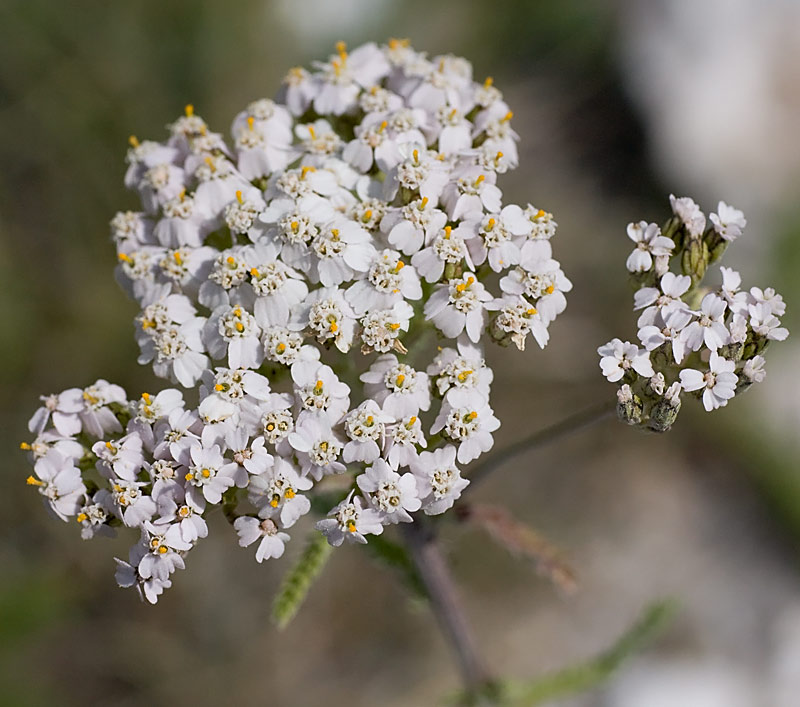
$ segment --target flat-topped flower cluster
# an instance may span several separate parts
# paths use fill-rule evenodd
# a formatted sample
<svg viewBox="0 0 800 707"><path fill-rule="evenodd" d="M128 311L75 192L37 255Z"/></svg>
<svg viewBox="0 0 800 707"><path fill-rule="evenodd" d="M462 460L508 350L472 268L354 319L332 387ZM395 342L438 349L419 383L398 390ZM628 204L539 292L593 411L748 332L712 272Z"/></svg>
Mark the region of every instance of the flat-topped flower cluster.
<svg viewBox="0 0 800 707"><path fill-rule="evenodd" d="M663 228L645 221L628 224L628 235L636 245L626 262L635 284L634 309L641 312L638 319L638 345L616 338L598 349L601 370L608 380L619 384L617 412L624 422L666 432L676 420L684 392L701 399L706 412L726 405L734 396L766 377L764 352L771 341L782 341L789 335L778 318L785 313L784 299L771 288L742 290L739 272L720 266L721 284L715 288L700 286L710 265L720 258L730 243L740 236L747 223L742 212L722 202L708 220L693 199L670 196L673 216ZM677 274L669 268L676 264Z"/></svg>
<svg viewBox="0 0 800 707"><path fill-rule="evenodd" d="M349 53L342 43L328 61L289 71L277 100L258 99L233 118L231 146L188 106L163 142L131 140L125 184L140 196L143 210L117 213L110 224L118 256L117 280L142 308L135 322L141 364L152 364L155 374L198 393L196 406L175 387L134 398L104 380L47 397L30 422L34 474L29 478L55 514L78 523L85 539L126 525L141 535L126 561L118 560L117 580L155 603L192 547L208 534L207 513L220 505L237 530L241 546L255 545L257 561L281 556L293 525L311 510L313 495L339 493L339 501L316 526L334 546L382 532L385 525L413 521L413 513L439 514L450 508L469 482L458 469L490 449L499 423L488 403L492 373L483 360L486 340L524 348L529 335L544 348L550 323L564 310L571 285L552 255L550 240L557 227L551 214L534 206L504 205L496 179L519 161L511 111L491 79L476 84L468 61L448 55L429 58L400 40L382 46L367 44ZM437 340L441 345L426 364L419 361Z"/></svg>

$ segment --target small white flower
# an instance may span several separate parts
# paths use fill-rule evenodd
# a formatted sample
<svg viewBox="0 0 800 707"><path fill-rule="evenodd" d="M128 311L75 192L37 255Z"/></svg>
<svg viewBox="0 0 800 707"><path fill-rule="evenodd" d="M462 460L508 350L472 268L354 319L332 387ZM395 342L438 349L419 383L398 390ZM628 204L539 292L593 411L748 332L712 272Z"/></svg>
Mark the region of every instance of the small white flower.
<svg viewBox="0 0 800 707"><path fill-rule="evenodd" d="M377 459L364 473L357 477L356 483L366 499L374 509L380 512L382 522L392 523L403 522L412 522L412 517L408 514L420 510L421 504L417 491L417 481L411 472L401 475L395 471L382 459Z"/></svg>
<svg viewBox="0 0 800 707"><path fill-rule="evenodd" d="M631 370L643 377L648 378L654 376L654 370L650 361L650 355L648 351L639 348L635 345L615 338L610 342L598 348L597 352L601 356L600 366L604 376L611 382L619 381L627 372Z"/></svg>
<svg viewBox="0 0 800 707"><path fill-rule="evenodd" d="M394 354L385 354L375 360L368 371L359 377L365 384L364 393L378 403L386 413L396 419L415 414L421 410L426 412L430 407L429 379L427 375L416 370L404 363L400 363Z"/></svg>
<svg viewBox="0 0 800 707"><path fill-rule="evenodd" d="M248 499L259 511L259 518L279 518L282 528L290 527L302 516L309 512L311 508L310 500L298 492L312 489L313 483L311 479L301 476L293 464L281 457L277 457L273 466L263 474L252 479L248 487Z"/></svg>
<svg viewBox="0 0 800 707"><path fill-rule="evenodd" d="M344 446L343 459L347 464L354 461L372 463L380 456L385 434L385 425L394 419L382 411L375 400L367 400L352 411L345 417L344 424L345 432L350 441Z"/></svg>
<svg viewBox="0 0 800 707"><path fill-rule="evenodd" d="M361 336L363 343L362 352L366 353L373 350L381 353L385 353L394 349L400 353L407 353L399 339L400 334L408 331L411 320L414 314L413 308L406 301L398 301L388 310L368 312L361 320Z"/></svg>
<svg viewBox="0 0 800 707"><path fill-rule="evenodd" d="M241 516L234 521L234 526L239 536L239 543L240 547L247 547L260 539L259 545L256 550L256 559L260 564L264 559L278 558L283 555L286 543L290 541L290 537L286 532L281 532L275 520L268 518L262 520L248 516Z"/></svg>
<svg viewBox="0 0 800 707"><path fill-rule="evenodd" d="M761 383L766 377L766 372L764 368L766 361L763 356L757 355L751 359L747 360L744 365L741 372L746 379L752 383Z"/></svg>
<svg viewBox="0 0 800 707"><path fill-rule="evenodd" d="M62 520L67 521L68 517L75 516L79 511L82 499L86 491L79 469L74 466L73 460L65 457L58 450L52 449L37 461L34 466L36 477L30 475L27 480L28 485L37 487L47 506Z"/></svg>
<svg viewBox="0 0 800 707"><path fill-rule="evenodd" d="M723 201L720 201L718 207L718 214L712 213L709 217L714 227L714 229L726 242L732 242L742 234L747 222L742 211L730 206Z"/></svg>
<svg viewBox="0 0 800 707"><path fill-rule="evenodd" d="M780 320L774 315L769 303L763 302L756 304L751 304L748 309L750 316L750 325L755 333L759 336L771 340L782 341L786 339L789 333L787 329L780 326Z"/></svg>
<svg viewBox="0 0 800 707"><path fill-rule="evenodd" d="M332 429L327 421L321 420L314 416L305 416L298 421L294 431L288 434L288 441L296 452L303 476L311 475L317 482L326 475L343 473L347 468L338 460L344 448L344 442Z"/></svg>
<svg viewBox="0 0 800 707"><path fill-rule="evenodd" d="M678 198L670 194L670 201L673 212L682 222L690 236L697 238L701 237L705 230L706 224L706 219L704 214L696 203L690 197L684 197Z"/></svg>
<svg viewBox="0 0 800 707"><path fill-rule="evenodd" d="M222 495L227 489L234 485L234 477L237 471L237 463L227 463L221 454L219 446L213 445L207 448L200 445L193 445L190 450L191 461L184 476L187 485L186 490L187 498L200 508L205 508L205 501L214 504L220 503Z"/></svg>
<svg viewBox="0 0 800 707"><path fill-rule="evenodd" d="M669 238L661 235L661 230L656 223L641 222L628 224L627 231L629 238L636 243L636 248L627 259L626 266L629 271L634 273L649 271L653 265L653 256L665 256L670 255L675 243Z"/></svg>
<svg viewBox="0 0 800 707"><path fill-rule="evenodd" d="M450 439L458 443L458 461L467 464L493 447L492 433L499 428L500 422L494 415L486 400L476 390L460 389L451 391L443 403L441 410L431 429L432 434L442 431Z"/></svg>
<svg viewBox="0 0 800 707"><path fill-rule="evenodd" d="M416 478L418 494L422 504L421 508L428 515L438 515L449 509L460 496L463 490L470 483L468 479L462 478L459 469L455 466L456 450L454 446L449 445L431 452L422 452L419 456L418 460L410 465L411 470Z"/></svg>
<svg viewBox="0 0 800 707"><path fill-rule="evenodd" d="M680 372L680 379L683 389L690 392L703 389L702 397L705 410L709 411L727 405L728 400L734 397L738 377L734 372L736 363L727 360L713 351L710 358L710 370L704 372L694 369L685 369Z"/></svg>
<svg viewBox="0 0 800 707"><path fill-rule="evenodd" d="M713 294L708 294L703 298L700 311L696 313L698 318L687 325L681 332L680 336L687 347L692 351L697 351L704 345L712 351L716 351L728 341L729 332L724 323L724 315L728 304L721 298Z"/></svg>
<svg viewBox="0 0 800 707"><path fill-rule="evenodd" d="M328 514L328 518L318 521L315 526L318 530L324 534L331 545L337 547L345 541L366 544L365 534L381 534L383 530L379 513L371 508L365 507L360 496L354 496L352 492L347 498L339 504Z"/></svg>
<svg viewBox="0 0 800 707"><path fill-rule="evenodd" d="M427 444L422 428L421 422L416 415L398 420L395 424L387 425L383 451L383 455L393 469L409 465L416 460L418 456L417 447L426 448Z"/></svg>
<svg viewBox="0 0 800 707"><path fill-rule="evenodd" d="M475 342L479 341L486 317L485 306L492 298L473 273L466 273L463 277L450 280L448 284L437 285L433 293L425 304L424 311L426 319L430 320L449 338L457 338L465 329L471 341Z"/></svg>

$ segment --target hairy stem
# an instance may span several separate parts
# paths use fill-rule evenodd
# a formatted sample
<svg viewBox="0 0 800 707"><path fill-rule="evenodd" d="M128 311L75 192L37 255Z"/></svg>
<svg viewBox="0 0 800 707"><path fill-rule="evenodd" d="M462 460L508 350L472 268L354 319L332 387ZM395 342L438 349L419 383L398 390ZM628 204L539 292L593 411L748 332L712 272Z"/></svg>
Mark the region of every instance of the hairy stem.
<svg viewBox="0 0 800 707"><path fill-rule="evenodd" d="M478 650L476 641L465 616L459 595L430 523L421 518L416 518L414 523L403 524L402 529L405 541L429 598L432 612L457 660L463 683L469 695L478 696L490 683L489 673Z"/></svg>
<svg viewBox="0 0 800 707"><path fill-rule="evenodd" d="M485 461L472 468L468 475L471 482L465 493L472 490L481 482L499 468L518 455L544 446L556 440L590 426L615 414L615 407L604 401L603 405L594 406L574 414L558 422L512 444L494 453Z"/></svg>

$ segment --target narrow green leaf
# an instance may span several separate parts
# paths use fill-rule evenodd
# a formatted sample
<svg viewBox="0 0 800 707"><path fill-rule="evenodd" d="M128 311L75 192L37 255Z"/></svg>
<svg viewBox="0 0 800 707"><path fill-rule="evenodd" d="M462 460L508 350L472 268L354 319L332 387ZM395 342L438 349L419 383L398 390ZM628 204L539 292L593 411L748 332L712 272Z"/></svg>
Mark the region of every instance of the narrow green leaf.
<svg viewBox="0 0 800 707"><path fill-rule="evenodd" d="M319 532L314 532L296 563L287 573L273 602L272 611L272 620L280 630L284 629L295 616L305 599L313 583L323 570L331 553L332 548L324 537Z"/></svg>
<svg viewBox="0 0 800 707"><path fill-rule="evenodd" d="M559 698L588 690L605 682L621 665L627 659L640 650L662 630L678 608L674 601L667 600L654 603L646 608L642 615L630 629L620 637L616 643L598 656L583 663L535 680L531 682L512 683L506 684L506 698L505 703L519 707L529 707Z"/></svg>

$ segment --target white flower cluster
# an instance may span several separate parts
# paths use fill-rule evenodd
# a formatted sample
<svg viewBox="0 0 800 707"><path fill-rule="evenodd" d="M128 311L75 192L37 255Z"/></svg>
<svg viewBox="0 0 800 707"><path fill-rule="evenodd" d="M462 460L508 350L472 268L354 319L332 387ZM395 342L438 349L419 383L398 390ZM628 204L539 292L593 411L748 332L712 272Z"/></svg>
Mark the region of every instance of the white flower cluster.
<svg viewBox="0 0 800 707"><path fill-rule="evenodd" d="M163 143L131 139L125 185L139 193L143 211L118 213L110 223L119 261L117 279L142 308L135 321L141 364L151 363L156 374L200 393L197 407L185 405L182 392L172 388L129 401L122 390L103 381L46 398L30 423L35 475L30 477L57 516L76 518L86 539L119 525L138 529L142 537L119 567L118 580L155 603L195 542L207 535L206 511L220 504L246 547L255 543L257 561L282 555L290 528L311 509L311 495L331 488L330 477L347 474L340 502L316 526L334 546L382 532L384 525L412 521L412 513L439 514L450 508L469 482L458 469L490 449L499 423L488 402L492 372L484 363L484 340L524 347L529 334L544 348L550 323L564 310L571 285L552 255L550 240L557 226L551 214L532 206L503 205L496 177L517 165L517 136L511 127L512 114L491 79L475 84L469 62L454 56L427 57L395 39L382 48L370 43L348 53L344 45L312 71L291 69L277 101L258 99L233 119L231 148L188 106ZM441 344L429 366L411 365L424 354L429 332L438 332ZM245 499L253 508L245 515L236 510Z"/></svg>
<svg viewBox="0 0 800 707"><path fill-rule="evenodd" d="M701 398L706 412L726 405L734 396L765 377L763 353L771 340L783 341L789 335L778 318L785 313L784 299L771 288L742 290L740 273L721 266L721 285L715 289L700 286L709 266L721 257L728 245L742 234L746 221L742 212L721 201L708 226L705 216L693 199L670 196L673 216L662 229L655 223L629 223L627 233L636 246L627 260L627 267L638 288L634 297L634 309L641 312L638 319L638 344L614 339L598 349L601 370L608 380L619 384L617 412L622 421L658 431L668 431L679 413L683 392ZM671 263L680 267L680 275L670 270Z"/></svg>

